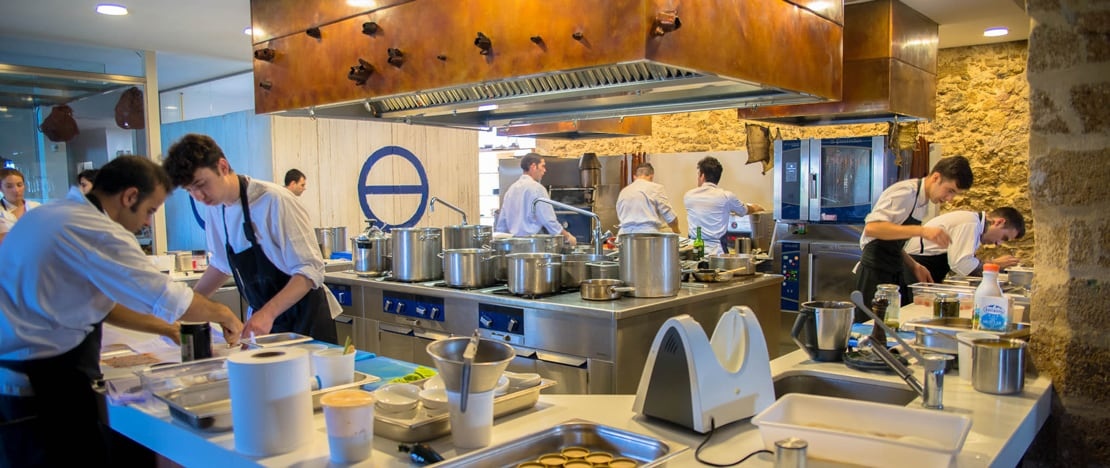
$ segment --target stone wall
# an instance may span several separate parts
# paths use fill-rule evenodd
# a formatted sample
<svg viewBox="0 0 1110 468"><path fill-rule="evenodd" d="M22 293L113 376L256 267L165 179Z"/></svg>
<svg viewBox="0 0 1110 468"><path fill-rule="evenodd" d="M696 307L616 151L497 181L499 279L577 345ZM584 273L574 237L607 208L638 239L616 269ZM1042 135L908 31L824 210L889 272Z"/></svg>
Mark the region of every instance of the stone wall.
<svg viewBox="0 0 1110 468"><path fill-rule="evenodd" d="M1029 40L1028 79L1031 89L1031 126L1029 156L1031 206L1043 232L1051 233L1051 239L1038 245L1033 318L1032 356L1038 369L1051 375L1055 391L1052 413L1025 459L1027 466L1110 466L1110 433L1104 429L1110 424L1110 338L1110 315L1106 303L1110 273L1110 222L1106 216L1110 188L1110 3L1078 0L1029 0L1027 4L1034 26Z"/></svg>
<svg viewBox="0 0 1110 468"><path fill-rule="evenodd" d="M1025 77L1026 41L939 50L938 58L937 111L935 121L918 125L918 133L932 143L940 145L942 155L964 155L970 159L976 176L975 186L964 196L958 198L942 209L988 210L998 206L1014 206L1027 216L1027 236L1022 240L1006 244L1029 264L1033 263L1033 226L1028 193L1028 130L1029 126L1028 83ZM585 152L616 154L641 151L657 153L733 151L746 149L744 121L738 120L733 110L653 116L652 136L593 140L538 140L538 153L576 158ZM804 127L772 126L772 136L779 132L784 139L833 137L886 134L889 130L887 123ZM746 161L723 161L724 165L742 164ZM980 252L987 257L997 255L992 252Z"/></svg>

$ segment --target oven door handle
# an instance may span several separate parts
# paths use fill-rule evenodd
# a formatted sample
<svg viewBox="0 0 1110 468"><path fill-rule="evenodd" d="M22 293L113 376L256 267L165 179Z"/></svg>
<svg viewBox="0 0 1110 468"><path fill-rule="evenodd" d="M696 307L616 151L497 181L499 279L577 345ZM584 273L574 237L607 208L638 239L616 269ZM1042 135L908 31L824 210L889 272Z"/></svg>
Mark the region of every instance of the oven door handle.
<svg viewBox="0 0 1110 468"><path fill-rule="evenodd" d="M807 302L813 302L814 276L814 272L816 268L815 261L816 256L812 253L808 253L808 258L807 281L808 284L807 291Z"/></svg>
<svg viewBox="0 0 1110 468"><path fill-rule="evenodd" d="M451 335L432 331L422 330L418 330L414 329L413 332L414 336L435 341L433 340L447 339Z"/></svg>
<svg viewBox="0 0 1110 468"><path fill-rule="evenodd" d="M588 359L574 356L569 356L537 350L536 353L537 359L545 361L570 366L584 368L587 366Z"/></svg>

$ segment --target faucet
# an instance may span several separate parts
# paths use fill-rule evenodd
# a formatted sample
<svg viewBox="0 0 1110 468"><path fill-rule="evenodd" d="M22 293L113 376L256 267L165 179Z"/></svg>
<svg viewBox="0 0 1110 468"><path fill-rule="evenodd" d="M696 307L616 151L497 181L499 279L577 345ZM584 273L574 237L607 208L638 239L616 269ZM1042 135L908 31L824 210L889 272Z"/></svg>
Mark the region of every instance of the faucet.
<svg viewBox="0 0 1110 468"><path fill-rule="evenodd" d="M923 385L918 381L913 372L888 350L885 343L874 343L870 336L859 339L859 348L870 347L875 354L916 392L924 399L923 406L928 409L943 409L943 379L947 360L952 360L951 356L934 354L925 356L916 351L872 312L864 303L862 293L854 290L851 295L852 302L866 314L873 319L875 326L879 326L887 335L895 338L906 352L914 358L925 369L925 384Z"/></svg>
<svg viewBox="0 0 1110 468"><path fill-rule="evenodd" d="M465 212L459 208L451 204L436 197L432 197L429 202L429 207L432 212L434 212L434 207L437 201L438 202L459 213L462 217L462 225L467 225L467 216Z"/></svg>
<svg viewBox="0 0 1110 468"><path fill-rule="evenodd" d="M554 201L548 198L538 198L532 202L533 212L536 208L537 203L543 202L559 208L593 218L593 227L592 242L594 254L598 255L602 255L604 251L602 228L602 224L599 216L595 213L568 205Z"/></svg>

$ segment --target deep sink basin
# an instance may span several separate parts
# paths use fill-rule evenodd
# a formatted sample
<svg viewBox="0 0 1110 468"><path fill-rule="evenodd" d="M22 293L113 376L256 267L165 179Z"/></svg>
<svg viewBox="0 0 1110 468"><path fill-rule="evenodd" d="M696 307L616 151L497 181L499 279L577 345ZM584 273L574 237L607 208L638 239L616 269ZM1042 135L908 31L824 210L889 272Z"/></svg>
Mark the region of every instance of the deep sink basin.
<svg viewBox="0 0 1110 468"><path fill-rule="evenodd" d="M919 394L907 387L889 386L884 384L866 383L825 375L805 374L788 374L777 377L773 382L776 399L790 393L799 393L889 404L903 406L918 398Z"/></svg>

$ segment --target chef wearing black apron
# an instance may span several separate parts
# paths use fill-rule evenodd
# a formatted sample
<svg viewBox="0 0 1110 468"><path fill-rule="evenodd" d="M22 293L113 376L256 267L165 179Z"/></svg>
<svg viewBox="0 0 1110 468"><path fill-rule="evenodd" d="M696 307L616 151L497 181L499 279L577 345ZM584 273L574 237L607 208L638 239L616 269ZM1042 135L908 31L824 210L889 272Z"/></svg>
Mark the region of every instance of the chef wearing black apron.
<svg viewBox="0 0 1110 468"><path fill-rule="evenodd" d="M905 266L903 250L908 239L890 240L872 239L864 246L857 275L856 289L862 292L865 300L869 301L874 295L879 284L898 284L903 303L912 302L912 295L908 288L908 284L903 273ZM921 206L924 179L919 179L913 192L913 206L900 225L905 226L918 226L922 224L921 220L913 217L914 212ZM857 310L855 314L855 322L863 322L869 319L863 312Z"/></svg>
<svg viewBox="0 0 1110 468"><path fill-rule="evenodd" d="M910 253L911 257L919 264L928 269L933 280L938 283L943 281L951 270L950 261L949 256L947 252L941 254L931 255L925 255L925 240L919 237L912 240L917 244L915 251L911 248L907 248L908 251L917 253ZM982 225L983 216L983 212L977 213L979 225Z"/></svg>
<svg viewBox="0 0 1110 468"><path fill-rule="evenodd" d="M251 217L247 195L248 179L238 175L241 208L243 212L243 231L251 246L236 254L228 241L230 236L224 219L225 247L229 264L240 292L254 311L259 310L286 286L291 277L276 267L265 254L258 242ZM319 287L308 291L294 306L280 314L274 321L271 333L292 332L308 335L315 339L332 343L339 342L335 323L332 318L325 288Z"/></svg>

